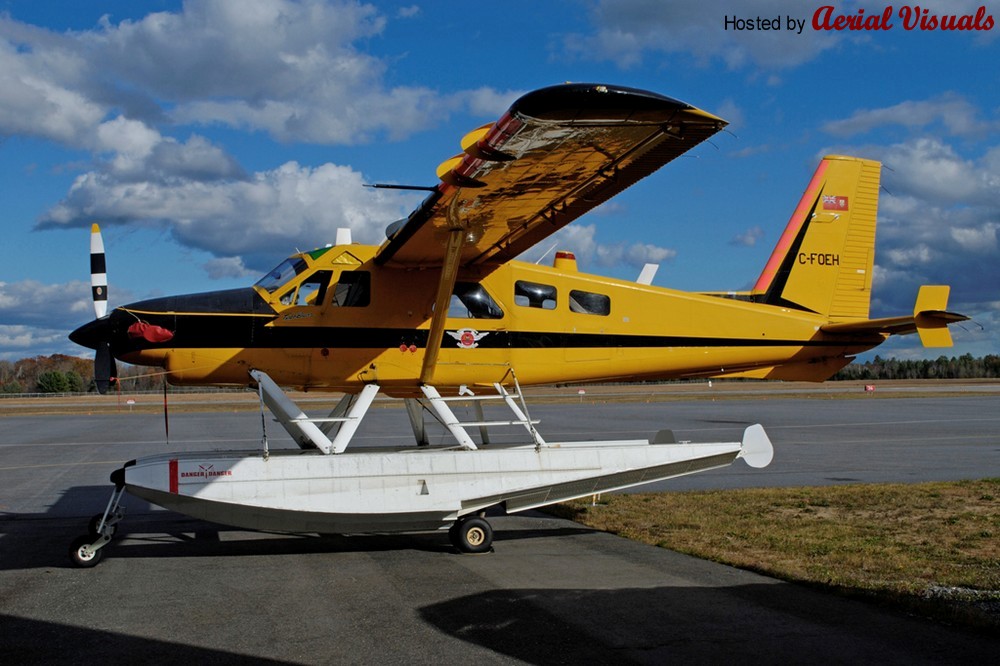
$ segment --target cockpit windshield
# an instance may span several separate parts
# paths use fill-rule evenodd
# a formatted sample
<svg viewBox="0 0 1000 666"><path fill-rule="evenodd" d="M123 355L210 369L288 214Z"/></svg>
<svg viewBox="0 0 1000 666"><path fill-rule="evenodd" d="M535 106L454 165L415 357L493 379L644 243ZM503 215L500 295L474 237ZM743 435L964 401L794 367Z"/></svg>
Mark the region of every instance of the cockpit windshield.
<svg viewBox="0 0 1000 666"><path fill-rule="evenodd" d="M272 293L284 285L293 278L304 271L307 267L306 262L300 258L288 258L274 269L261 278L255 285L267 290L267 292Z"/></svg>

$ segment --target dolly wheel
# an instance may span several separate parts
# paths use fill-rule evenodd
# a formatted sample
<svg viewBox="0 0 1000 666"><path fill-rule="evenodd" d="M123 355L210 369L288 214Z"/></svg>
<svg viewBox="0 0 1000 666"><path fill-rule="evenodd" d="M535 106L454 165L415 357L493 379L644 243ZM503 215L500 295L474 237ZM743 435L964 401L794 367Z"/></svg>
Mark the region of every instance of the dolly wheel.
<svg viewBox="0 0 1000 666"><path fill-rule="evenodd" d="M79 537L74 540L70 548L69 555L72 562L75 566L82 568L88 568L96 566L101 560L103 555L103 549L93 549L94 538L88 535Z"/></svg>
<svg viewBox="0 0 1000 666"><path fill-rule="evenodd" d="M493 532L489 523L484 518L474 517L456 523L449 532L454 546L460 551L466 553L482 553L489 552L492 546Z"/></svg>

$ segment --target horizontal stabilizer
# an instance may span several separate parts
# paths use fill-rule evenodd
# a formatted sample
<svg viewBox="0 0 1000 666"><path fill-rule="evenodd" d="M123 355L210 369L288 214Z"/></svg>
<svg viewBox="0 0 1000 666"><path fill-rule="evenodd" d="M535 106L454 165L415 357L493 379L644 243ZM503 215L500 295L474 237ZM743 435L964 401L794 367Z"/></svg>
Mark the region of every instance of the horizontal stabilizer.
<svg viewBox="0 0 1000 666"><path fill-rule="evenodd" d="M898 335L918 333L924 347L952 347L952 338L947 328L948 324L969 320L966 315L946 311L950 287L943 285L925 285L920 287L912 316L906 316L833 323L822 326L821 330L826 333L839 334L865 334Z"/></svg>
<svg viewBox="0 0 1000 666"><path fill-rule="evenodd" d="M951 347L953 343L947 327L949 322L966 320L966 317L952 313L946 311L950 291L950 287L945 285L925 285L920 287L914 310L914 316L916 329L924 347Z"/></svg>

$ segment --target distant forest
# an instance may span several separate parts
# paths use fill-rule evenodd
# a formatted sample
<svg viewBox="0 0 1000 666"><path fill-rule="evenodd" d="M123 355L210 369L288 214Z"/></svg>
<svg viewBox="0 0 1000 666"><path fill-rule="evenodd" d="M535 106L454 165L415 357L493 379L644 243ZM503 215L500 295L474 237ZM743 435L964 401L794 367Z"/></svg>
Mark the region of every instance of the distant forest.
<svg viewBox="0 0 1000 666"><path fill-rule="evenodd" d="M93 360L58 354L50 356L40 356L14 361L0 360L0 395L78 393L94 391L93 374ZM877 357L863 363L853 363L838 372L831 380L860 380L869 381L903 379L967 379L1000 377L1000 355L989 355L979 358L967 354L957 357L941 356L934 360L905 360ZM138 367L119 363L121 390L132 393L161 390L163 383L163 373L155 368Z"/></svg>
<svg viewBox="0 0 1000 666"><path fill-rule="evenodd" d="M0 360L0 395L81 393L94 391L94 363L92 359L57 354L49 356L40 356L13 361ZM117 363L123 391L132 392L151 391L161 389L164 376L156 369Z"/></svg>
<svg viewBox="0 0 1000 666"><path fill-rule="evenodd" d="M955 379L996 378L1000 377L1000 356L991 354L977 359L969 353L958 357L941 356L934 360L903 360L891 358L884 359L876 355L873 360L862 363L852 363L837 373L831 380L882 380L905 379Z"/></svg>

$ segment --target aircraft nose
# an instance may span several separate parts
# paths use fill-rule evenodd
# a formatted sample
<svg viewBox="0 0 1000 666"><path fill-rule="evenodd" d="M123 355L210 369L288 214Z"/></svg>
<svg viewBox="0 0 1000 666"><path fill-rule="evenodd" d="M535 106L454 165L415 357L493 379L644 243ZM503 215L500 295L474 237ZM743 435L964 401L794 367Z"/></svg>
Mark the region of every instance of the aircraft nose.
<svg viewBox="0 0 1000 666"><path fill-rule="evenodd" d="M76 344L91 349L96 349L103 342L109 342L112 335L112 326L110 315L102 318L91 321L81 326L72 332L69 336L70 340Z"/></svg>

